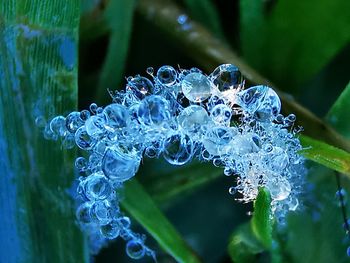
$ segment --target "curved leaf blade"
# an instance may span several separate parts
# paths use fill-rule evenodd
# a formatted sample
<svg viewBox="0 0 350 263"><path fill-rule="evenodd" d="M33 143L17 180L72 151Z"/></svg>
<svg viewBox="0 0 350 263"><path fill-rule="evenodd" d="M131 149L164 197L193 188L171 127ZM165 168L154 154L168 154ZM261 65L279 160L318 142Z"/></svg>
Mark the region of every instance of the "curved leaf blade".
<svg viewBox="0 0 350 263"><path fill-rule="evenodd" d="M331 169L345 174L350 175L350 153L320 141L311 138L306 136L300 136L300 141L304 148L300 152L304 157L327 167Z"/></svg>
<svg viewBox="0 0 350 263"><path fill-rule="evenodd" d="M124 200L122 200L122 206L149 232L165 251L166 251L175 258L177 262L190 263L197 263L201 262L195 253L186 243L171 223L167 219L159 209L140 183L134 179L126 183L124 191Z"/></svg>

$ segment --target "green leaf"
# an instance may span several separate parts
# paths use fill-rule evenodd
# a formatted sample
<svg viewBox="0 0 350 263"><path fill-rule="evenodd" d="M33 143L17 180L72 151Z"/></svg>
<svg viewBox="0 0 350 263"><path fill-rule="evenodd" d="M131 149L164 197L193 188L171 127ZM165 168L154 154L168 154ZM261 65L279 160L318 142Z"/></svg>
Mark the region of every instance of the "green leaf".
<svg viewBox="0 0 350 263"><path fill-rule="evenodd" d="M228 251L231 258L234 262L256 262L256 254L262 253L265 250L270 250L272 245L272 231L271 208L271 198L269 192L264 188L260 188L257 198L254 203L254 213L252 218L249 224L245 224L240 227L232 236L229 243L228 247Z"/></svg>
<svg viewBox="0 0 350 263"><path fill-rule="evenodd" d="M124 69L128 51L132 27L132 22L135 4L135 0L124 1L116 0L111 0L107 8L105 15L105 19L111 32L107 53L98 84L97 97L97 101L102 102L108 95L107 89L116 90L121 82L123 78Z"/></svg>
<svg viewBox="0 0 350 263"><path fill-rule="evenodd" d="M349 139L350 139L350 123L349 119L350 109L350 81L341 94L331 108L326 117L326 120L340 133Z"/></svg>
<svg viewBox="0 0 350 263"><path fill-rule="evenodd" d="M272 242L272 231L271 208L271 197L269 192L264 188L260 188L257 198L254 203L254 212L253 217L251 222L253 231L258 240L261 242L266 249L270 249Z"/></svg>
<svg viewBox="0 0 350 263"><path fill-rule="evenodd" d="M177 262L192 263L201 262L195 253L180 236L180 235L171 223L167 219L159 209L140 183L139 183L134 179L125 184L124 199L122 202L122 206L150 233L163 249L173 256Z"/></svg>
<svg viewBox="0 0 350 263"><path fill-rule="evenodd" d="M215 6L210 0L184 0L185 4L189 10L191 15L193 16L193 18L205 26L214 34L219 37L223 39L224 38L224 34L220 23L220 18Z"/></svg>
<svg viewBox="0 0 350 263"><path fill-rule="evenodd" d="M255 235L252 230L251 224L247 223L239 227L237 231L233 234L230 240L228 247L228 252L233 262L240 263L252 263L256 262L256 255L263 252L264 248L260 242L257 239Z"/></svg>
<svg viewBox="0 0 350 263"><path fill-rule="evenodd" d="M41 131L35 124L36 117L50 118L55 114L62 114L77 107L77 50L80 0L54 0L47 2L39 0L9 0L1 2L0 9L0 154L0 209L1 213L0 236L0 262L88 262L89 260L82 235L75 222L75 207L70 191L74 177L73 166L74 152L63 151L54 143L45 140Z"/></svg>
<svg viewBox="0 0 350 263"><path fill-rule="evenodd" d="M315 162L325 166L331 169L345 174L350 175L350 153L320 141L311 138L306 136L300 136L300 141L304 148L300 152L304 157Z"/></svg>
<svg viewBox="0 0 350 263"><path fill-rule="evenodd" d="M350 10L350 2L346 0L333 1L325 0L293 1L295 0L276 1L272 11L268 14L264 14L261 5L261 1L255 0L242 0L241 9L241 36L241 45L243 48L244 56L251 65L264 74L276 83L290 88L305 81L320 70L325 65L342 49L350 42L350 18L344 10ZM249 18L254 19L249 24ZM257 17L260 19L256 25Z"/></svg>

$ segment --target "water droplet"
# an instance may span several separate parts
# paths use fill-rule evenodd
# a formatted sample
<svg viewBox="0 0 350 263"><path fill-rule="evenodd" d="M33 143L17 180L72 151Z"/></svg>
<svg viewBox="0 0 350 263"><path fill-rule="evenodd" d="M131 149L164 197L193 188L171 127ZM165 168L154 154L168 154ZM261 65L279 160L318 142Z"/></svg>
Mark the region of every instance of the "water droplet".
<svg viewBox="0 0 350 263"><path fill-rule="evenodd" d="M84 125L84 121L80 118L81 114L79 112L73 111L75 112L71 112L66 118L66 122L65 124L68 131L72 133L75 133L77 129Z"/></svg>
<svg viewBox="0 0 350 263"><path fill-rule="evenodd" d="M80 171L84 171L86 170L88 165L87 160L83 157L77 157L75 161L75 167Z"/></svg>
<svg viewBox="0 0 350 263"><path fill-rule="evenodd" d="M177 76L177 72L176 71L173 67L169 66L162 66L157 72L157 79L160 83L165 85L167 86L171 86L176 83Z"/></svg>
<svg viewBox="0 0 350 263"><path fill-rule="evenodd" d="M102 163L102 168L104 173L110 180L118 182L122 182L127 180L134 176L139 168L140 161L140 157L135 153L123 153L119 150L110 148L106 152L103 158Z"/></svg>
<svg viewBox="0 0 350 263"><path fill-rule="evenodd" d="M75 145L75 138L74 134L67 134L64 138L62 142L62 144L63 148L68 149L72 149Z"/></svg>
<svg viewBox="0 0 350 263"><path fill-rule="evenodd" d="M231 142L233 138L234 133L232 129L225 127L215 127L211 129L205 134L205 135L203 139L203 145L204 147L211 155L216 156L221 156L225 155L229 153L231 148Z"/></svg>
<svg viewBox="0 0 350 263"><path fill-rule="evenodd" d="M232 115L232 111L227 105L223 104L218 104L211 110L210 115L211 118L215 123L223 125L227 125L229 126Z"/></svg>
<svg viewBox="0 0 350 263"><path fill-rule="evenodd" d="M105 125L106 129L110 131L111 132L125 128L128 124L130 120L130 115L127 108L123 105L114 103L109 105L104 109L103 113L106 117L106 121Z"/></svg>
<svg viewBox="0 0 350 263"><path fill-rule="evenodd" d="M224 64L219 66L210 74L209 78L218 89L219 91L223 92L229 89L236 89L242 84L243 80L242 75L238 68L235 66L231 64Z"/></svg>
<svg viewBox="0 0 350 263"><path fill-rule="evenodd" d="M268 121L274 120L280 112L281 108L281 103L279 98L275 91L267 86L259 85L260 86L255 86L242 91L238 93L238 99L237 104L243 108L243 109L251 114L253 114L256 119L263 122Z"/></svg>
<svg viewBox="0 0 350 263"><path fill-rule="evenodd" d="M100 231L103 236L108 239L114 239L118 237L120 233L120 228L118 222L114 221L113 221L108 224L101 226Z"/></svg>
<svg viewBox="0 0 350 263"><path fill-rule="evenodd" d="M208 125L211 121L206 110L202 107L197 105L192 105L181 111L182 112L178 115L177 119L179 127L182 129L193 138L196 140L204 133L206 129L206 125Z"/></svg>
<svg viewBox="0 0 350 263"><path fill-rule="evenodd" d="M103 174L95 173L90 175L83 181L85 196L90 200L101 200L106 199L110 196L112 192L112 188L110 184Z"/></svg>
<svg viewBox="0 0 350 263"><path fill-rule="evenodd" d="M154 72L154 68L152 67L148 67L146 70L146 71L149 75L153 75Z"/></svg>
<svg viewBox="0 0 350 263"><path fill-rule="evenodd" d="M75 133L75 141L77 145L80 149L87 150L93 149L92 148L95 143L95 142L89 135L86 130L85 126L81 126Z"/></svg>
<svg viewBox="0 0 350 263"><path fill-rule="evenodd" d="M96 114L96 112L98 107L96 103L92 103L92 105L91 103L89 108L92 114Z"/></svg>
<svg viewBox="0 0 350 263"><path fill-rule="evenodd" d="M284 177L276 175L273 176L277 176L276 177L268 182L267 187L271 195L271 198L274 200L280 201L285 199L290 195L291 191L291 186L287 179Z"/></svg>
<svg viewBox="0 0 350 263"><path fill-rule="evenodd" d="M91 214L90 213L90 209L92 205L92 202L84 202L78 207L76 213L76 217L79 222L80 223L84 224L88 224L92 222Z"/></svg>
<svg viewBox="0 0 350 263"><path fill-rule="evenodd" d="M133 78L127 83L126 90L127 90L131 91L136 98L140 100L142 100L145 96L150 94L154 89L154 87L151 81L145 77L137 76Z"/></svg>
<svg viewBox="0 0 350 263"><path fill-rule="evenodd" d="M147 97L140 103L137 114L138 116L138 120L143 124L147 126L154 125L159 125L163 123L168 121L170 118L170 112L169 105L168 101L163 98L163 97L156 95L152 95Z"/></svg>
<svg viewBox="0 0 350 263"><path fill-rule="evenodd" d="M91 115L89 111L87 110L83 110L80 112L80 116L81 120L86 121Z"/></svg>
<svg viewBox="0 0 350 263"><path fill-rule="evenodd" d="M234 195L238 192L237 191L236 187L233 187L233 186L229 188L229 193L230 195Z"/></svg>
<svg viewBox="0 0 350 263"><path fill-rule="evenodd" d="M65 136L66 132L65 122L65 118L62 116L55 116L50 122L50 128L53 133L58 136Z"/></svg>
<svg viewBox="0 0 350 263"><path fill-rule="evenodd" d="M141 259L145 254L145 249L144 244L136 240L129 240L126 246L126 252L129 257L133 259Z"/></svg>
<svg viewBox="0 0 350 263"><path fill-rule="evenodd" d="M186 75L182 81L181 83L182 91L184 95L189 101L194 102L201 102L205 100L210 97L212 90L211 84L207 77L204 75L200 73L191 73L187 75Z"/></svg>
<svg viewBox="0 0 350 263"><path fill-rule="evenodd" d="M164 159L168 161L170 164L177 165L182 165L190 161L192 157L193 153L193 143L189 136L185 134L173 134L171 135L165 139L164 144L164 148L163 155Z"/></svg>
<svg viewBox="0 0 350 263"><path fill-rule="evenodd" d="M94 202L93 202L90 209L90 213L92 220L96 223L100 225L106 225L110 223L112 219L110 214L111 208L107 200L99 200Z"/></svg>
<svg viewBox="0 0 350 263"><path fill-rule="evenodd" d="M86 131L88 135L94 138L98 138L99 137L103 134L105 130L104 129L105 119L102 117L98 115L93 115L86 121L85 125Z"/></svg>

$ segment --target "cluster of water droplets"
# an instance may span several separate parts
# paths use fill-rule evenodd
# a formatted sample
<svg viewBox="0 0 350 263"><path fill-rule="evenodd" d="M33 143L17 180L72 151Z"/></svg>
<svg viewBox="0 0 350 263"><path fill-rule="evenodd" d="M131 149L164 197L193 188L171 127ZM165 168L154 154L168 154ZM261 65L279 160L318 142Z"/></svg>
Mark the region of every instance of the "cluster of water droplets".
<svg viewBox="0 0 350 263"><path fill-rule="evenodd" d="M226 63L216 68L210 75L206 75L197 68L177 70L170 66L163 66L155 72L153 68L146 69L149 77L137 76L127 78L126 90L111 92L113 103L105 107L100 107L95 104L91 104L89 111L73 112L66 116L58 116L52 119L45 129L45 137L56 140L60 138L65 148L71 148L76 145L88 154L84 157L78 157L75 164L78 169L86 174L81 179L77 190L83 201L77 210L77 219L83 225L94 226L105 239L112 239L119 236L127 240L127 253L133 258L139 258L153 252L145 246L143 237L132 232L130 228L130 220L120 212L118 203L119 197L115 190L122 187L124 182L136 175L143 157L156 158L162 157L172 165L183 165L196 158L202 161L209 161L218 167L222 167L226 176L232 176L233 185L228 192L243 202L250 202L256 198L259 187L264 187L271 193L273 213L281 222L289 210L295 211L299 204L298 198L305 173L304 160L297 152L302 148L295 134L300 131L294 128L295 115L291 114L285 117L280 114L281 102L275 91L269 87L261 85L247 88L240 72L236 66Z"/></svg>

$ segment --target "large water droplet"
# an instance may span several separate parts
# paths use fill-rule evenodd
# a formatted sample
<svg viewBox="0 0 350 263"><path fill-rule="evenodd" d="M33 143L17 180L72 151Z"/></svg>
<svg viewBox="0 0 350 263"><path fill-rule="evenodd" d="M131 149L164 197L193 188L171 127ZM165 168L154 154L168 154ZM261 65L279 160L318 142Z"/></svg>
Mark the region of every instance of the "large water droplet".
<svg viewBox="0 0 350 263"><path fill-rule="evenodd" d="M84 125L84 121L81 118L80 112L71 112L66 118L66 124L65 122L66 127L70 133L75 133L77 129Z"/></svg>
<svg viewBox="0 0 350 263"><path fill-rule="evenodd" d="M102 200L107 198L111 195L112 191L112 188L110 184L103 174L95 173L90 175L83 181L85 194L86 197L91 200Z"/></svg>
<svg viewBox="0 0 350 263"><path fill-rule="evenodd" d="M201 102L205 100L210 97L212 90L211 84L207 77L204 75L200 73L191 73L187 75L186 75L182 81L181 85L183 94L189 101L194 102Z"/></svg>
<svg viewBox="0 0 350 263"><path fill-rule="evenodd" d="M126 90L130 90L136 98L137 98L141 100L147 95L148 95L153 91L154 87L151 81L145 77L137 76L128 81L126 88Z"/></svg>
<svg viewBox="0 0 350 263"><path fill-rule="evenodd" d="M81 126L75 133L75 141L78 147L84 150L91 150L95 142L89 135L86 130L85 126Z"/></svg>
<svg viewBox="0 0 350 263"><path fill-rule="evenodd" d="M157 72L157 79L160 83L165 85L167 86L171 86L174 84L175 84L177 77L177 73L175 69L173 67L165 65L165 66L160 67L158 71Z"/></svg>
<svg viewBox="0 0 350 263"><path fill-rule="evenodd" d="M104 118L98 115L93 115L86 121L85 125L86 131L90 137L97 138L103 134L105 130L104 128L105 120Z"/></svg>
<svg viewBox="0 0 350 263"><path fill-rule="evenodd" d="M164 159L168 161L170 164L177 165L182 165L190 161L192 157L193 153L193 143L189 136L185 134L173 134L171 135L165 139L164 144L164 148L163 155Z"/></svg>
<svg viewBox="0 0 350 263"><path fill-rule="evenodd" d="M206 125L208 125L211 121L206 110L202 107L197 105L192 105L181 111L182 112L178 115L177 119L179 127L182 129L193 138L196 140L199 137L204 133L206 129Z"/></svg>
<svg viewBox="0 0 350 263"><path fill-rule="evenodd" d="M169 105L168 101L163 98L163 97L156 95L152 95L150 96L145 98L139 105L137 114L138 116L138 120L143 124L148 126L151 125L159 125L169 120L170 118L170 112Z"/></svg>
<svg viewBox="0 0 350 263"><path fill-rule="evenodd" d="M259 85L260 86L255 86L247 89L238 93L238 97L237 104L241 106L244 110L254 115L257 120L264 122L273 120L277 117L280 112L281 108L281 103L279 98L275 91L267 86Z"/></svg>
<svg viewBox="0 0 350 263"><path fill-rule="evenodd" d="M125 181L129 179L135 175L139 167L140 162L140 158L137 154L129 153L124 153L119 150L110 148L106 152L103 158L102 163L102 169L105 175L112 181L121 182Z"/></svg>
<svg viewBox="0 0 350 263"><path fill-rule="evenodd" d="M242 83L243 79L241 73L237 67L231 64L224 64L219 66L211 73L209 77L210 79L213 83L221 92L225 91L229 89L235 89L239 87Z"/></svg>
<svg viewBox="0 0 350 263"><path fill-rule="evenodd" d="M65 136L66 132L65 122L65 118L62 116L55 116L50 122L49 127L50 125L50 130L57 136Z"/></svg>
<svg viewBox="0 0 350 263"><path fill-rule="evenodd" d="M122 129L128 125L130 119L130 115L127 108L123 105L115 103L109 105L104 108L103 113L106 117L106 121L105 125L106 129L112 132L116 130Z"/></svg>

